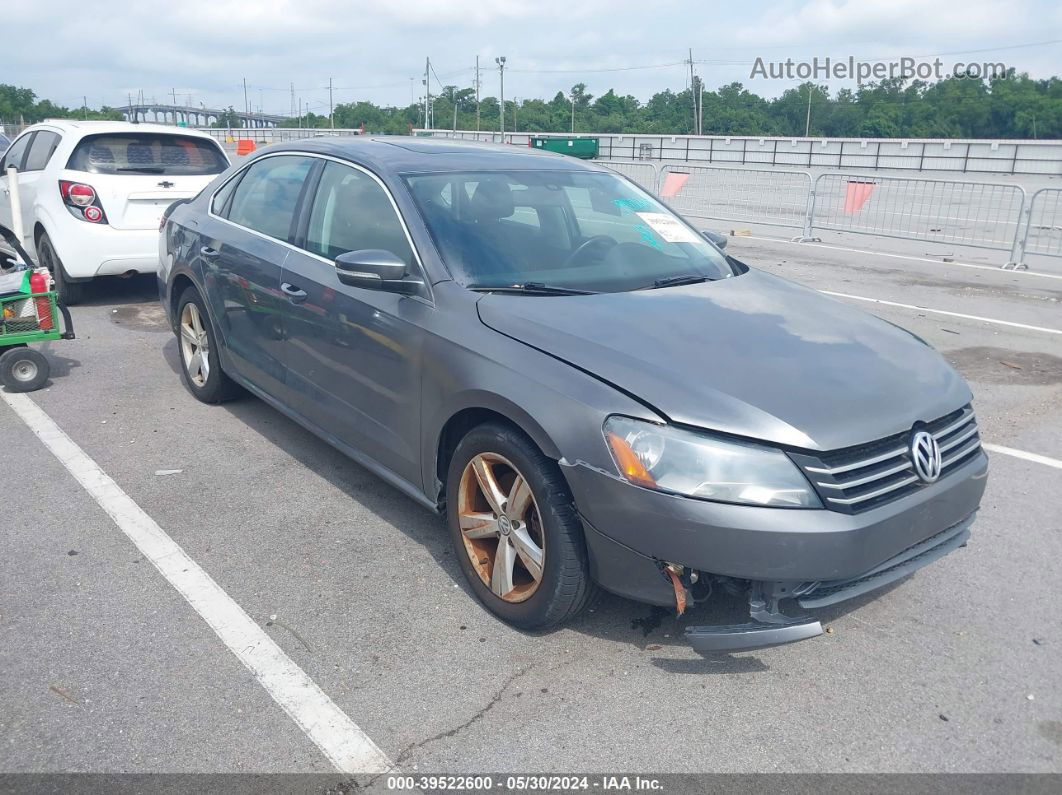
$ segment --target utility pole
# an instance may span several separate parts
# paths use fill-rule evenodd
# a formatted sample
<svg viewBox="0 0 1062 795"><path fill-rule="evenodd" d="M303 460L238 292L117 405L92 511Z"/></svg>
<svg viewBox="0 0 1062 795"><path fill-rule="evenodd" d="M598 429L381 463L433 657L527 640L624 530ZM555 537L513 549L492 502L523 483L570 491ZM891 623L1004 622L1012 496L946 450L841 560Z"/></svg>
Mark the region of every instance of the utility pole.
<svg viewBox="0 0 1062 795"><path fill-rule="evenodd" d="M83 96L83 115L86 120L87 118L88 109L87 106L87 96ZM1034 123L1035 126L1035 120Z"/></svg>
<svg viewBox="0 0 1062 795"><path fill-rule="evenodd" d="M296 105L294 84L292 81L290 84L290 105L289 112L291 116L294 116L296 111Z"/></svg>
<svg viewBox="0 0 1062 795"><path fill-rule="evenodd" d="M414 77L410 77L411 101L411 106L415 106L417 104L416 101L414 83Z"/></svg>
<svg viewBox="0 0 1062 795"><path fill-rule="evenodd" d="M246 78L243 78L243 90L245 101L245 114L249 115L250 111L247 90L247 85Z"/></svg>
<svg viewBox="0 0 1062 795"><path fill-rule="evenodd" d="M424 129L431 129L431 83L429 82L431 79L431 58L426 57L424 60Z"/></svg>
<svg viewBox="0 0 1062 795"><path fill-rule="evenodd" d="M692 53L692 47L689 50L689 58L688 62L690 70L690 89L693 106L693 133L698 135L698 128L697 123L698 119L697 92L696 78L694 72L694 63Z"/></svg>
<svg viewBox="0 0 1062 795"><path fill-rule="evenodd" d="M517 114L517 110L519 101L519 97L514 97L513 131L515 133L518 129Z"/></svg>
<svg viewBox="0 0 1062 795"><path fill-rule="evenodd" d="M333 78L329 77L329 115L330 127L334 130L334 115L333 92Z"/></svg>
<svg viewBox="0 0 1062 795"><path fill-rule="evenodd" d="M300 130L302 127L302 99L303 98L299 97L298 102L298 126Z"/></svg>
<svg viewBox="0 0 1062 795"><path fill-rule="evenodd" d="M476 131L480 132L480 79L479 56L476 56L475 71L475 88L476 110Z"/></svg>
<svg viewBox="0 0 1062 795"><path fill-rule="evenodd" d="M574 134L575 130L575 96L574 91L571 94L571 104L572 108L571 119L571 133Z"/></svg>
<svg viewBox="0 0 1062 795"><path fill-rule="evenodd" d="M174 88L171 88L171 93L174 107L175 106L176 108L177 104L175 90Z"/></svg>
<svg viewBox="0 0 1062 795"><path fill-rule="evenodd" d="M504 70L506 59L505 55L494 58L499 67L500 83L500 124L501 142L504 143L504 131L505 127L504 122L505 109L504 92Z"/></svg>
<svg viewBox="0 0 1062 795"><path fill-rule="evenodd" d="M458 117L458 105L456 92L454 92L453 97L453 122L452 131L456 131L457 127Z"/></svg>
<svg viewBox="0 0 1062 795"><path fill-rule="evenodd" d="M808 83L808 100L806 117L805 138L809 137L810 125L811 104L812 92L812 87L810 83Z"/></svg>

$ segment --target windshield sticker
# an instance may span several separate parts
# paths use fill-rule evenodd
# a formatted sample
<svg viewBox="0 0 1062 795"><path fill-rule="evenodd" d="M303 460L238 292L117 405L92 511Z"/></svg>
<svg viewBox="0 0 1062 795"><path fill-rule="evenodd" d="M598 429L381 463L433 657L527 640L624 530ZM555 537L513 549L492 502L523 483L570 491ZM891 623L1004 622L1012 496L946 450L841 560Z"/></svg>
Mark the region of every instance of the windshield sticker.
<svg viewBox="0 0 1062 795"><path fill-rule="evenodd" d="M658 249L662 249L662 246L655 236L650 228L644 224L638 224L633 228L638 231L640 238L640 242L644 244Z"/></svg>
<svg viewBox="0 0 1062 795"><path fill-rule="evenodd" d="M672 216L664 213L640 212L636 214L655 232L665 241L671 243L695 243L700 242L695 233Z"/></svg>
<svg viewBox="0 0 1062 795"><path fill-rule="evenodd" d="M640 210L646 210L652 206L651 202L647 199L636 197L631 198L619 198L613 200L613 204L617 206L621 211L629 211L636 212Z"/></svg>

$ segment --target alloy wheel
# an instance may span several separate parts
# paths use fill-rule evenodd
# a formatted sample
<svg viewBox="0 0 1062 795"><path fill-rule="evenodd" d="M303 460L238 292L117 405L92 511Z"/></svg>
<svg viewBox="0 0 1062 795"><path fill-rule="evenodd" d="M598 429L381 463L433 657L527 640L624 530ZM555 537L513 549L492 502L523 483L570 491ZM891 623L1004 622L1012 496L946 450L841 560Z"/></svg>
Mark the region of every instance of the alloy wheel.
<svg viewBox="0 0 1062 795"><path fill-rule="evenodd" d="M458 493L458 517L464 546L474 569L485 586L496 596L508 602L523 602L534 594L542 580L545 555L544 532L540 513L528 481L509 460L498 454L486 452L473 457L463 470Z"/></svg>
<svg viewBox="0 0 1062 795"><path fill-rule="evenodd" d="M190 380L197 386L202 387L206 384L210 372L209 357L209 339L203 319L195 303L187 302L182 311L180 321L180 342L183 362Z"/></svg>

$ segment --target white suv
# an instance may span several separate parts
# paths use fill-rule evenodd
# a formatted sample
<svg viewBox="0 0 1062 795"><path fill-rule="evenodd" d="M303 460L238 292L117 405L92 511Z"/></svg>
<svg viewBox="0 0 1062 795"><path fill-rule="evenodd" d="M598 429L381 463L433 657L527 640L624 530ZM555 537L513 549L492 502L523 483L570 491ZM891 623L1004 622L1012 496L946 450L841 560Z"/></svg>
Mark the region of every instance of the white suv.
<svg viewBox="0 0 1062 795"><path fill-rule="evenodd" d="M74 305L82 296L84 284L97 276L156 272L158 267L158 230L163 211L175 200L194 196L230 163L219 144L203 132L167 126L117 122L50 120L29 127L13 141L0 162L0 224L13 229L7 166L17 167L25 248L35 248L41 264L51 269L62 301Z"/></svg>

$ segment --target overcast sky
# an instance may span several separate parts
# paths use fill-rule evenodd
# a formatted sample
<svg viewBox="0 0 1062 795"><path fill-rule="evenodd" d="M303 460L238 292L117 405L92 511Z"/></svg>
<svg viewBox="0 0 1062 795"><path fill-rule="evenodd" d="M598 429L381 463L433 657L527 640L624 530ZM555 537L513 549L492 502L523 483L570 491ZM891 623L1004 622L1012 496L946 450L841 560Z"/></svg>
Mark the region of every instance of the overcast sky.
<svg viewBox="0 0 1062 795"><path fill-rule="evenodd" d="M998 60L1038 78L1062 73L1062 44L1015 47L1062 38L1062 3L1052 0L799 0L715 3L669 0L395 0L380 3L345 0L4 0L5 45L0 81L31 88L40 96L68 106L80 106L84 94L90 106L125 104L128 93L164 101L174 90L180 103L243 107L242 78L247 79L251 108L288 114L291 86L314 111L328 113L328 77L334 78L336 103L364 99L383 104L408 104L412 95L421 96L425 55L433 59L432 92L440 83L472 86L475 55L480 55L484 96L498 94L496 55L507 55L506 98L549 97L581 80L595 96L611 87L644 100L663 88L683 89L688 79L688 47L709 89L737 80L764 96L775 96L800 80L749 79L752 62L821 57L869 59L975 52L943 56L947 68L956 60ZM824 81L835 91L845 81Z"/></svg>

